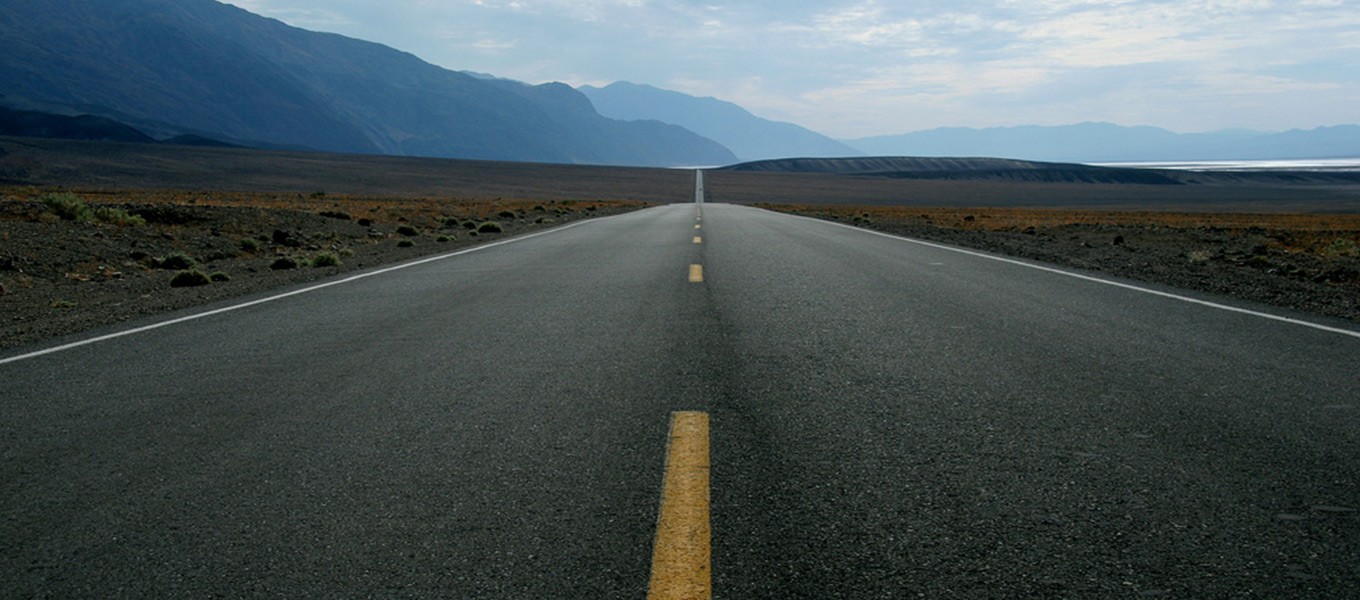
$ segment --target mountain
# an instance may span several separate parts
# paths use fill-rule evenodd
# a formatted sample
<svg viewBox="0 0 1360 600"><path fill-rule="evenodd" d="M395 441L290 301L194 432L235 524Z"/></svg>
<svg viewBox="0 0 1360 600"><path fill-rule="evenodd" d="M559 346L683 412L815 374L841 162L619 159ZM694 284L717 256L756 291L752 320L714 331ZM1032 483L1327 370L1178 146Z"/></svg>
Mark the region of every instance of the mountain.
<svg viewBox="0 0 1360 600"><path fill-rule="evenodd" d="M621 120L654 120L678 125L721 143L744 161L789 157L811 157L854 156L862 153L857 150L823 135L793 124L768 120L756 116L736 104L709 97L701 98L659 88L627 82L617 82L604 87L582 86L578 88L602 115Z"/></svg>
<svg viewBox="0 0 1360 600"><path fill-rule="evenodd" d="M979 129L965 128L942 128L905 134L845 140L851 145L869 154L924 156L1000 156L1028 160L1086 162L1289 159L1352 157L1360 156L1360 126L1350 125L1273 133L1237 129L1206 133L1180 134L1154 127L1127 127L1104 123L1082 123L1068 126L1028 126Z"/></svg>
<svg viewBox="0 0 1360 600"><path fill-rule="evenodd" d="M305 31L211 0L7 0L0 4L0 78L5 106L67 114L87 113L119 120L158 138L189 133L212 138L341 152L545 162L667 166L735 163L735 156L719 144L678 127L652 122L622 123L597 114L584 97L562 84L534 86L476 77L440 68L393 48L337 35Z"/></svg>

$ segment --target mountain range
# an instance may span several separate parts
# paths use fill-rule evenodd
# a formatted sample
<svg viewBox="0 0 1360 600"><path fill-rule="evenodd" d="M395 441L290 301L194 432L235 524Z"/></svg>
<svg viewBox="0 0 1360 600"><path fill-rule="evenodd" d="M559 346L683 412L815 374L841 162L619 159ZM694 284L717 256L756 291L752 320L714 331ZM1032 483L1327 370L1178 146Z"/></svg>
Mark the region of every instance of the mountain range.
<svg viewBox="0 0 1360 600"><path fill-rule="evenodd" d="M950 128L839 141L797 125L760 118L734 103L625 82L576 88L560 83L532 85L487 74L448 70L390 47L338 35L307 31L212 0L6 0L0 3L0 109L0 134L131 141L240 145L350 153L582 164L649 166L725 165L774 158L880 156L991 156L1041 161L1090 162L1360 157L1360 126L1348 125L1274 133L1240 130L1182 135L1160 128L1091 123L1052 127Z"/></svg>
<svg viewBox="0 0 1360 600"><path fill-rule="evenodd" d="M590 99L596 110L606 117L628 120L648 119L679 125L722 144L743 161L791 157L839 157L860 155L860 151L826 136L794 124L763 119L733 103L709 97L702 98L632 82L617 82L604 87L583 86L576 88Z"/></svg>
<svg viewBox="0 0 1360 600"><path fill-rule="evenodd" d="M978 129L968 128L941 128L904 134L844 140L850 145L872 155L895 156L996 156L1039 161L1108 162L1346 158L1360 157L1360 126L1347 125L1273 133L1237 129L1203 133L1182 134L1155 127L1128 127L1105 123L1086 123L1062 126L1027 126Z"/></svg>
<svg viewBox="0 0 1360 600"><path fill-rule="evenodd" d="M737 160L724 146L677 126L653 121L624 122L599 115L585 97L565 84L528 85L510 81L485 79L437 67L399 50L338 35L306 31L211 0L7 0L0 5L0 103L10 108L112 118L157 138L191 133L259 146L303 148L340 152L568 163L651 165L720 164Z"/></svg>

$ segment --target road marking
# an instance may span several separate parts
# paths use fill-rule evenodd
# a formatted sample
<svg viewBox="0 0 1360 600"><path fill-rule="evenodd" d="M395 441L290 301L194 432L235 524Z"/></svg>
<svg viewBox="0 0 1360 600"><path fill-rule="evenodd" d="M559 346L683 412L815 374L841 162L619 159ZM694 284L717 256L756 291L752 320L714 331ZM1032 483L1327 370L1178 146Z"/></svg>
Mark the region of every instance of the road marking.
<svg viewBox="0 0 1360 600"><path fill-rule="evenodd" d="M690 266L688 280L692 283L699 283L703 282L703 268L701 264L691 264Z"/></svg>
<svg viewBox="0 0 1360 600"><path fill-rule="evenodd" d="M96 343L233 311L360 280L371 277L420 265L459 256L562 231L575 227L616 218L632 213L584 220L537 232L514 237L445 254L429 257L357 274L348 277L262 298L255 300L154 323L148 325L77 341L28 353L0 359L0 365L38 357Z"/></svg>
<svg viewBox="0 0 1360 600"><path fill-rule="evenodd" d="M693 239L693 243L696 244L701 244L702 240L700 236L694 236Z"/></svg>
<svg viewBox="0 0 1360 600"><path fill-rule="evenodd" d="M772 211L764 211L777 214L843 228L863 233L976 257L1010 264L1115 287L1231 312L1297 325L1360 339L1360 331L1345 329L1293 318L1218 303L1101 278L985 253L866 229L859 227L797 215Z"/></svg>
<svg viewBox="0 0 1360 600"><path fill-rule="evenodd" d="M671 415L665 472L655 540L648 600L677 599L691 599L702 600L711 598L710 459L708 413L682 410Z"/></svg>
<svg viewBox="0 0 1360 600"><path fill-rule="evenodd" d="M701 225L696 223L694 227L695 230L701 229Z"/></svg>

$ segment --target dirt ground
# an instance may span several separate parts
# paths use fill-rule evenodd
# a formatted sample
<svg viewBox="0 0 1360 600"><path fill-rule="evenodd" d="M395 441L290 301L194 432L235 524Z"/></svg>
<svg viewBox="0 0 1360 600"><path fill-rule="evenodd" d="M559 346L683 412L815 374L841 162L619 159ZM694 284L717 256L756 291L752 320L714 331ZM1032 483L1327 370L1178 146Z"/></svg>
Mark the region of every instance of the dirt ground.
<svg viewBox="0 0 1360 600"><path fill-rule="evenodd" d="M30 187L0 188L0 348L9 348L134 318L246 295L560 225L575 220L633 210L648 205L642 202L435 197L338 196L321 193L267 193L65 190ZM1126 212L1006 208L973 209L872 206L770 204L763 207L1139 280L1192 289L1360 322L1360 214L1253 214ZM69 215L71 202L88 207L86 213Z"/></svg>
<svg viewBox="0 0 1360 600"><path fill-rule="evenodd" d="M66 191L32 188L0 189L0 349L144 316L315 280L342 273L448 251L585 218L613 214L646 206L641 202L330 196L321 193L301 194L144 191L136 192ZM73 200L90 208L90 215L58 214Z"/></svg>
<svg viewBox="0 0 1360 600"><path fill-rule="evenodd" d="M1084 211L1048 209L877 207L763 204L763 208L826 219L910 237L932 240L1142 281L1213 293L1317 314L1340 317L1360 324L1360 214L1244 214Z"/></svg>

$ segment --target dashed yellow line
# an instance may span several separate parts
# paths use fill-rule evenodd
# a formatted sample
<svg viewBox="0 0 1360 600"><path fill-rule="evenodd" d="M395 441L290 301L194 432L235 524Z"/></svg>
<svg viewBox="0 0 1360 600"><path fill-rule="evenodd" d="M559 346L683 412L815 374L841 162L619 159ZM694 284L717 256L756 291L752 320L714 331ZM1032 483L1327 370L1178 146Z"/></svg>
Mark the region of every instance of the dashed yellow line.
<svg viewBox="0 0 1360 600"><path fill-rule="evenodd" d="M701 224L697 224L697 222L694 227L694 229L701 229Z"/></svg>
<svg viewBox="0 0 1360 600"><path fill-rule="evenodd" d="M711 567L709 419L705 412L684 411L673 413L671 417L666 466L654 550L648 600L679 599L709 600L712 596Z"/></svg>
<svg viewBox="0 0 1360 600"><path fill-rule="evenodd" d="M693 243L696 244L701 244L703 239L699 236L694 236L693 239Z"/></svg>
<svg viewBox="0 0 1360 600"><path fill-rule="evenodd" d="M691 264L689 271L688 281L692 283L699 283L703 282L703 266L700 264Z"/></svg>

